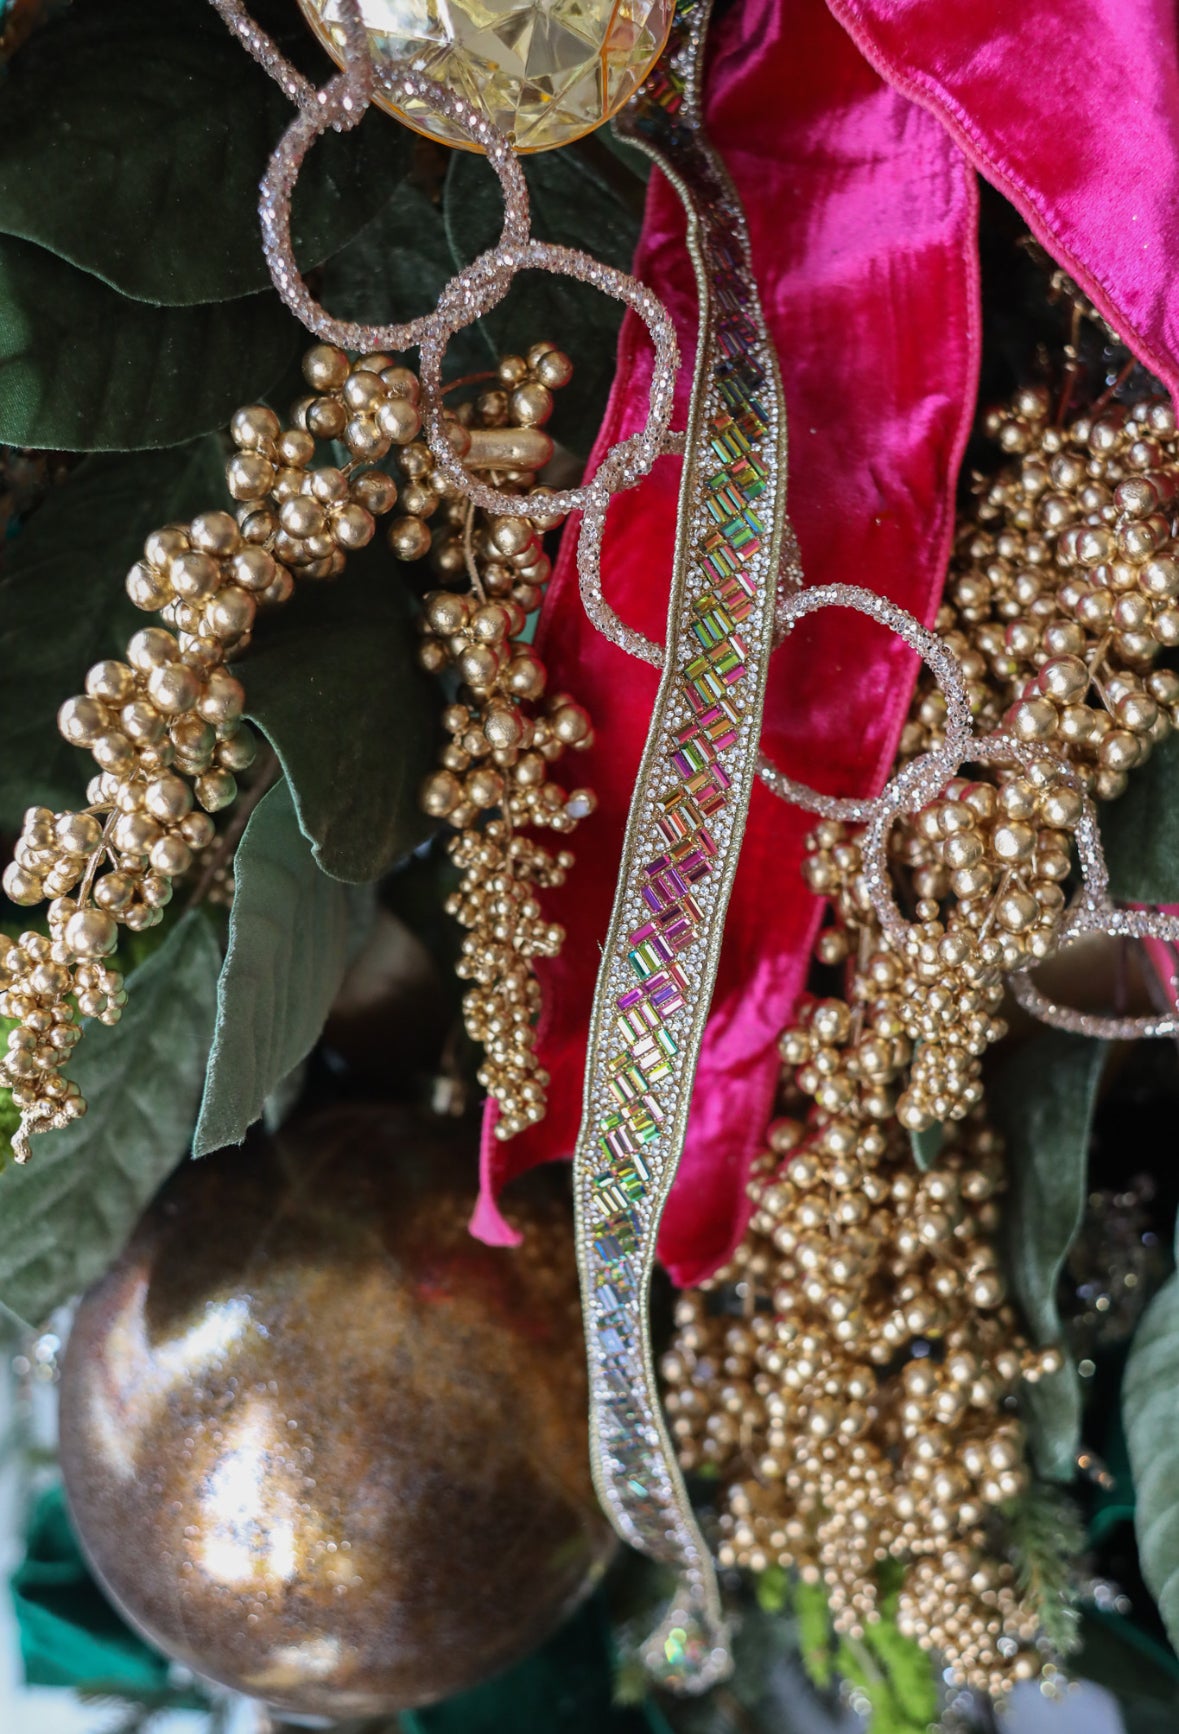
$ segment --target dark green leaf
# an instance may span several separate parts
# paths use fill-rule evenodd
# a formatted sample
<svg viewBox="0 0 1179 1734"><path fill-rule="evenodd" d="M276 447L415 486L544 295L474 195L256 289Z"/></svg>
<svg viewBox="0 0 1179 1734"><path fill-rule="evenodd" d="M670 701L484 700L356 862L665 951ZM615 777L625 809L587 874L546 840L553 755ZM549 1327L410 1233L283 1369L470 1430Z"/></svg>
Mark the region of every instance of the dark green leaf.
<svg viewBox="0 0 1179 1734"><path fill-rule="evenodd" d="M615 370L615 347L623 310L619 302L573 279L530 272L521 274L505 301L481 321L492 360L502 352L521 351L544 338L567 347L576 367L573 382L559 394L551 429L557 439L582 456L587 452L597 432ZM534 233L544 239L584 250L614 266L628 270L640 230L640 213L587 154L557 150L524 159L532 202ZM502 199L495 179L484 159L456 151L445 180L443 208L453 270L496 241L502 222Z"/></svg>
<svg viewBox="0 0 1179 1734"><path fill-rule="evenodd" d="M629 139L621 137L612 123L601 128L578 143L577 149L589 144L609 151L625 169L629 175L645 189L653 166L652 159Z"/></svg>
<svg viewBox="0 0 1179 1734"><path fill-rule="evenodd" d="M1136 1698L1120 1701L1118 1707L1121 1715L1124 1734L1174 1734L1179 1713L1179 1696L1172 1706L1161 1705L1151 1700Z"/></svg>
<svg viewBox="0 0 1179 1734"><path fill-rule="evenodd" d="M216 1029L193 1147L197 1156L243 1140L250 1126L261 1116L267 1097L306 1055L316 1041L357 944L372 917L373 895L331 879L317 866L297 820L289 787L284 779L264 797L249 820L235 857L235 893L230 919L228 951L217 988Z"/></svg>
<svg viewBox="0 0 1179 1734"><path fill-rule="evenodd" d="M1101 829L1110 871L1112 893L1119 902L1179 903L1179 735L1173 734L1154 749L1148 761L1131 776L1125 795L1101 808Z"/></svg>
<svg viewBox="0 0 1179 1734"><path fill-rule="evenodd" d="M268 285L257 216L257 190L266 161L295 112L278 87L240 47L203 0L79 0L39 31L8 69L0 111L0 232L36 243L136 300L178 306L243 296ZM303 268L319 264L349 238L388 199L409 155L409 133L375 109L353 134L327 134L309 154L294 200L294 238Z"/></svg>
<svg viewBox="0 0 1179 1734"><path fill-rule="evenodd" d="M431 832L417 802L421 781L433 766L440 699L436 688L418 667L407 591L394 560L380 541L351 560L342 578L332 585L303 584L292 601L259 632L254 652L239 666L251 714L271 739L294 790L300 821L322 869L337 878L357 883L375 880Z"/></svg>
<svg viewBox="0 0 1179 1734"><path fill-rule="evenodd" d="M215 439L190 446L128 457L95 456L82 461L7 547L0 585L0 786L0 828L18 831L24 807L41 802L60 809L78 798L94 768L89 756L66 744L57 733L55 718L60 703L79 691L90 663L122 652L127 636L147 620L125 597L124 579L151 529L221 504L225 498L221 451Z"/></svg>
<svg viewBox="0 0 1179 1734"><path fill-rule="evenodd" d="M1142 1573L1157 1603L1173 1646L1179 1647L1179 1275L1173 1273L1152 1301L1135 1332L1122 1384L1122 1416L1135 1490L1135 1525Z"/></svg>
<svg viewBox="0 0 1179 1734"><path fill-rule="evenodd" d="M1179 1664L1161 1641L1153 1639L1124 1616L1089 1608L1082 1616L1081 1630L1083 1642L1081 1651L1070 1666L1070 1673L1100 1685L1115 1695L1122 1713L1126 1734L1171 1734L1179 1724Z"/></svg>
<svg viewBox="0 0 1179 1734"><path fill-rule="evenodd" d="M916 1166L923 1172L927 1171L935 1165L945 1139L945 1128L943 1122L935 1122L921 1132L911 1131L909 1135L911 1149Z"/></svg>
<svg viewBox="0 0 1179 1734"><path fill-rule="evenodd" d="M90 1106L86 1115L67 1130L36 1137L28 1167L8 1166L0 1176L0 1298L13 1311L35 1325L55 1307L102 1275L123 1247L146 1203L188 1149L213 1029L220 952L212 928L202 914L184 916L157 952L128 979L129 1004L117 1027L90 1024L71 1070Z"/></svg>
<svg viewBox="0 0 1179 1734"><path fill-rule="evenodd" d="M1094 1104L1105 1054L1104 1043L1047 1030L1025 1043L997 1072L989 1098L997 1124L1006 1141L1010 1189L1005 1205L1008 1270L1033 1340L1042 1345L1060 1343L1062 1333L1055 1295L1064 1260L1081 1223L1086 1196L1087 1157ZM1037 1470L1048 1480L1072 1480L1080 1426L1080 1394L1075 1370L1068 1363L1061 1372L1028 1388L1025 1399Z"/></svg>
<svg viewBox="0 0 1179 1734"><path fill-rule="evenodd" d="M0 440L11 444L76 451L130 451L176 444L225 425L235 408L264 395L285 370L300 330L272 291L228 303L181 308L153 307L126 298L36 245L0 236Z"/></svg>
<svg viewBox="0 0 1179 1734"><path fill-rule="evenodd" d="M323 269L322 302L338 318L375 323L411 320L432 310L455 269L440 211L416 183L403 181L396 195ZM475 325L454 335L447 350L446 371L449 378L488 367L490 356L485 337Z"/></svg>

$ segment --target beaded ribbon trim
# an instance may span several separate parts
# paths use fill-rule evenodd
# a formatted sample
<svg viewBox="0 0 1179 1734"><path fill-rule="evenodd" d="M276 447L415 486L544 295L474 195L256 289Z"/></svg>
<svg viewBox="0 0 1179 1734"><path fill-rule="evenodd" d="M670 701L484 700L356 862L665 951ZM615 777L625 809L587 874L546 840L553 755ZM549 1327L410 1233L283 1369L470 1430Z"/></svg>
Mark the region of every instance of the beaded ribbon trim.
<svg viewBox="0 0 1179 1734"><path fill-rule="evenodd" d="M632 801L614 908L595 997L574 1180L591 1392L591 1444L595 1482L603 1505L624 1540L678 1570L678 1589L643 1658L652 1672L679 1689L703 1690L729 1670L727 1643L713 1564L692 1512L660 1409L650 1343L648 1300L660 1218L681 1155L693 1081L755 769L785 522L786 424L775 356L763 320L751 271L747 231L737 197L701 126L700 87L707 4L680 4L666 53L616 125L664 170L684 202L700 304L700 332L683 474L663 676Z"/></svg>

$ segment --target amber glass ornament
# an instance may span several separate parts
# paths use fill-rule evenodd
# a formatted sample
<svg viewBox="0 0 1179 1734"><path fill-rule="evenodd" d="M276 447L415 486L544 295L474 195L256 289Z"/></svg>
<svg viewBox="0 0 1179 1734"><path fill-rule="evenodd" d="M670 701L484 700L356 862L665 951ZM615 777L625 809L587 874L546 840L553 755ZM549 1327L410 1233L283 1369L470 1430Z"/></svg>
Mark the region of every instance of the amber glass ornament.
<svg viewBox="0 0 1179 1734"><path fill-rule="evenodd" d="M635 93L664 47L673 17L675 0L360 0L373 57L383 63L405 63L437 80L481 111L524 152L547 149L570 142L604 123ZM376 100L416 130L453 145L471 148L470 140L446 118L418 101L402 109L378 93ZM299 0L318 37L337 61L341 60L339 0Z"/></svg>
<svg viewBox="0 0 1179 1734"><path fill-rule="evenodd" d="M512 1215L526 1236L520 1249L488 1249L466 1233L474 1196L474 1140L418 1116L372 1107L332 1111L297 1131L186 1165L152 1205L119 1263L81 1302L61 1384L62 1463L71 1510L84 1548L111 1597L148 1640L195 1671L287 1711L340 1718L391 1712L454 1694L509 1665L541 1642L595 1581L611 1552L610 1531L595 1502L588 1473L585 1376L571 1220L564 1199L543 1188L519 1193Z"/></svg>

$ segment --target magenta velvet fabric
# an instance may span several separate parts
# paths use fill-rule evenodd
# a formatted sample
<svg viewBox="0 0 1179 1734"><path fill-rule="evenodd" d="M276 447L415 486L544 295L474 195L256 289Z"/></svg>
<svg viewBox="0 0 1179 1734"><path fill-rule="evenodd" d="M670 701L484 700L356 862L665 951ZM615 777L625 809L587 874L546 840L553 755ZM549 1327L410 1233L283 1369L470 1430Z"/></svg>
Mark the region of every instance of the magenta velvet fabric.
<svg viewBox="0 0 1179 1734"><path fill-rule="evenodd" d="M975 182L969 166L941 123L876 73L820 0L748 0L723 20L709 78L709 126L746 205L761 296L780 355L789 417L791 510L809 583L862 582L930 621L937 607L952 529L954 481L974 409L978 337ZM677 1282L694 1282L728 1256L746 1222L745 1176L763 1137L778 1071L776 1040L801 986L819 912L797 870L809 818L759 788L755 791L695 1093L685 1159L666 1213L659 1253ZM571 1154L580 1116L586 1034L601 943L607 928L625 818L656 689L656 673L599 638L583 614L577 593L572 534L566 534L540 631L553 689L573 691L595 717L596 746L569 774L596 787L601 806L572 841L579 860L565 889L545 903L569 931L562 957L541 967L545 1004L540 1051L552 1074L549 1115L541 1126L504 1144L485 1137L483 1195L472 1227L489 1240L511 1237L494 1201L502 1182L528 1165ZM830 611L801 624L773 658L764 742L780 766L833 793L874 791L888 772L915 675L914 656L897 640L856 614ZM602 561L606 594L629 622L662 640L674 536L678 464L665 459L643 486L614 500ZM636 270L670 306L691 357L695 294L678 201L658 172L652 180ZM643 423L651 356L639 323L628 317L621 336L617 377L596 454ZM683 425L690 369L684 366L679 425Z"/></svg>
<svg viewBox="0 0 1179 1734"><path fill-rule="evenodd" d="M1174 394L1179 388L1179 63L1175 0L830 0L831 7L884 78L935 114L977 169L1014 204L1053 257L1073 274L1113 326Z"/></svg>

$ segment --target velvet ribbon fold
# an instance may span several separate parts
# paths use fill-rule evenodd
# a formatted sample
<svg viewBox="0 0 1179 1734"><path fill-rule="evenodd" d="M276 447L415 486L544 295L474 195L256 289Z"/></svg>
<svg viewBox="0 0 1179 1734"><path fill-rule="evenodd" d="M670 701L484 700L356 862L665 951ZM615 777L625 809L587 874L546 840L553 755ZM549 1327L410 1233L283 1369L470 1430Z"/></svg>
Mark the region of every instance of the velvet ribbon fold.
<svg viewBox="0 0 1179 1734"><path fill-rule="evenodd" d="M1179 294L1170 268L1179 244L1179 78L1173 10L1153 0L742 0L719 24L710 73L707 120L747 211L761 296L781 360L789 420L789 503L808 583L861 582L931 623L939 603L953 527L955 481L975 409L979 338L976 167L1014 202L1040 239L1171 389L1179 385ZM803 839L814 820L757 788L753 798L681 1167L664 1219L659 1254L677 1283L695 1283L724 1261L745 1229L747 1170L763 1139L778 1072L776 1041L804 981L820 910L798 874ZM571 690L593 715L597 740L577 774L598 791L599 811L578 831L576 868L545 904L568 931L562 956L538 966L545 998L540 1053L552 1076L548 1117L537 1127L501 1145L485 1127L482 1192L472 1229L487 1240L512 1238L495 1200L504 1182L537 1162L571 1155L579 1123L586 1035L602 937L607 929L625 819L658 676L595 634L578 600L573 534L565 534L538 636L553 690ZM876 793L888 774L917 673L909 649L857 614L826 612L801 623L773 657L763 744L780 767L831 793ZM640 488L614 498L602 558L605 594L629 624L660 638L674 541L678 464L666 458ZM667 303L691 357L696 298L677 199L654 172L635 269ZM591 464L642 423L652 356L640 324L629 314L621 332L616 380Z"/></svg>

